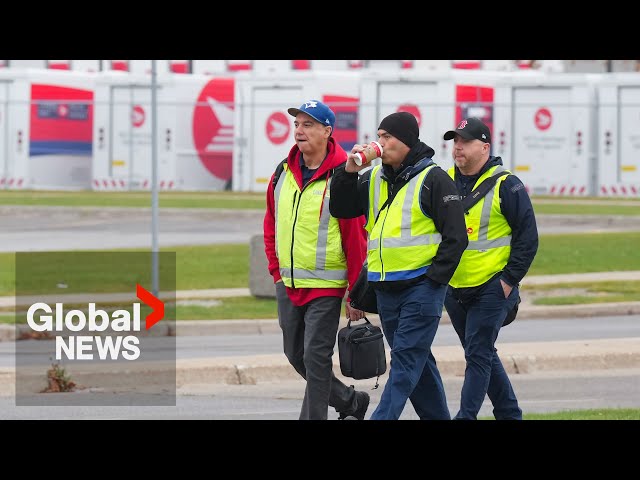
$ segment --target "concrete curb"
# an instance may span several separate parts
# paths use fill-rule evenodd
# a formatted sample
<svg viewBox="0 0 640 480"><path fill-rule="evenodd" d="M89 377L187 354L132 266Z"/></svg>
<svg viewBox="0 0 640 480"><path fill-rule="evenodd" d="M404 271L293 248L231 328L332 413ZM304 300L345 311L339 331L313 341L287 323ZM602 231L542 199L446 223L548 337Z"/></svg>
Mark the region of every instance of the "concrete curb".
<svg viewBox="0 0 640 480"><path fill-rule="evenodd" d="M175 365L159 362L109 364L108 371L76 367L69 368L67 372L73 381L86 388L118 389L141 388L173 383L174 374L176 388L197 384L254 385L263 382L275 382L299 379L299 375L292 368L283 354L191 359L178 360ZM640 337L598 340L519 343L506 343L499 346L499 353L507 372L513 375L549 371L578 371L640 367ZM437 360L439 369L443 376L463 376L465 368L464 352L460 346L433 347L433 353ZM24 389L36 394L46 387L46 372L32 369L26 372L21 371L21 379ZM0 369L0 395L15 395L15 370L11 368ZM337 352L333 356L334 372L343 379L339 366L339 358ZM388 371L379 379L383 384L388 376ZM387 350L387 362L391 359ZM353 378L344 380L353 383Z"/></svg>

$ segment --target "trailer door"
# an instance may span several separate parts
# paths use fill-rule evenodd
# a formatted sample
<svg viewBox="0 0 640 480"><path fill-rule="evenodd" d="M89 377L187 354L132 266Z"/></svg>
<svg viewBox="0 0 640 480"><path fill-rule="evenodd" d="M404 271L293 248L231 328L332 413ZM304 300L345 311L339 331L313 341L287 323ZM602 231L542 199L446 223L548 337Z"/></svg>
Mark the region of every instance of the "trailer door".
<svg viewBox="0 0 640 480"><path fill-rule="evenodd" d="M294 129L293 125L294 117L288 114L287 109L292 106L299 106L302 100L295 100L305 98L303 94L303 85L279 88L255 86L250 97L254 108L249 108L250 113L251 139L248 156L249 160L248 172L252 181L249 186L251 191L266 191L268 182L278 163L287 156L294 143Z"/></svg>
<svg viewBox="0 0 640 480"><path fill-rule="evenodd" d="M618 133L619 132L618 144L620 149L619 157L619 176L618 181L625 184L640 184L640 133L637 128L640 124L640 87L631 86L627 87L620 87L619 92L619 113L620 117Z"/></svg>
<svg viewBox="0 0 640 480"><path fill-rule="evenodd" d="M571 183L572 157L573 159L570 137L571 127L570 88L562 87L545 88L527 87L514 87L512 107L513 131L513 144L511 164L514 171L526 184L537 187Z"/></svg>
<svg viewBox="0 0 640 480"><path fill-rule="evenodd" d="M0 82L0 153L1 157L0 164L0 188L6 188L10 171L8 141L7 141L9 133L8 111L7 107L8 97L8 92L9 84L6 82Z"/></svg>
<svg viewBox="0 0 640 480"><path fill-rule="evenodd" d="M124 86L113 86L111 92L110 113L111 150L111 165L110 176L120 185L126 185L130 188L150 188L151 172L151 87L126 85Z"/></svg>
<svg viewBox="0 0 640 480"><path fill-rule="evenodd" d="M378 106L377 119L378 124L385 117L395 112L404 111L410 112L417 118L420 130L420 140L434 148L442 143L442 134L439 130L438 113L438 106L437 84L433 82L379 82L377 102ZM369 138L369 142L378 138ZM452 110L454 105L449 105Z"/></svg>

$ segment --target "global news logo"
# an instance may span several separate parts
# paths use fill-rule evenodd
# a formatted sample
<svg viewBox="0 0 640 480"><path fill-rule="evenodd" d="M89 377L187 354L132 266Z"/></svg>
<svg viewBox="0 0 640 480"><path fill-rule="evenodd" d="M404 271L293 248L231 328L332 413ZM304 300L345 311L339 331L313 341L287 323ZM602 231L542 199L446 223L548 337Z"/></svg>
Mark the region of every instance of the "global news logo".
<svg viewBox="0 0 640 480"><path fill-rule="evenodd" d="M142 330L141 323L141 303L136 302L132 304L131 312L127 309L117 309L110 314L105 310L97 309L94 302L88 303L87 314L81 309L68 310L65 315L63 303L55 303L54 308L43 302L38 302L31 305L27 312L27 322L30 328L37 332L59 332L55 337L55 359L82 360L106 359L116 360L121 358L127 360L136 360L141 356L139 334ZM136 283L136 296L153 310L145 319L145 330L149 330L164 317L164 302ZM65 332L101 333L98 335L61 335Z"/></svg>

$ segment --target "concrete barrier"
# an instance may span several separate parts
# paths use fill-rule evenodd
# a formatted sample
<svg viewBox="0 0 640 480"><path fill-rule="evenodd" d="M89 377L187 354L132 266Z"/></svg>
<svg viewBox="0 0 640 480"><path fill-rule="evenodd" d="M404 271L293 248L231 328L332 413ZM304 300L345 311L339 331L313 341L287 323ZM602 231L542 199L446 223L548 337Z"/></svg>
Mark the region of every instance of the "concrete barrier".
<svg viewBox="0 0 640 480"><path fill-rule="evenodd" d="M252 296L266 298L276 298L276 291L273 279L268 270L268 264L264 248L264 236L262 234L252 236L250 241L249 278L249 289Z"/></svg>

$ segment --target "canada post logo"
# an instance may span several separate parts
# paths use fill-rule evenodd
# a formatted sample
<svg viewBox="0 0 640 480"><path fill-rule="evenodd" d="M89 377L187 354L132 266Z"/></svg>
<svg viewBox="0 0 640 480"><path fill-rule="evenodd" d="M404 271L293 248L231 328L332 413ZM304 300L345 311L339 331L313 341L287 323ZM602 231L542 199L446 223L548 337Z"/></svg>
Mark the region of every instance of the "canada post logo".
<svg viewBox="0 0 640 480"><path fill-rule="evenodd" d="M140 303L136 302L132 304L132 312L122 309L116 310L109 314L106 310L96 309L96 303L88 303L88 313L77 309L70 310L64 315L64 303L56 303L53 307L43 302L37 302L30 306L27 313L27 323L35 332L48 332L55 335L55 360L80 360L107 359L116 360L121 358L127 360L137 360L140 355L139 340L137 332L141 332ZM164 317L164 303L137 283L137 297L153 310L145 319L145 329L149 330ZM85 332L83 331L102 333L97 335L63 335L62 332ZM104 334L108 329L110 334Z"/></svg>

